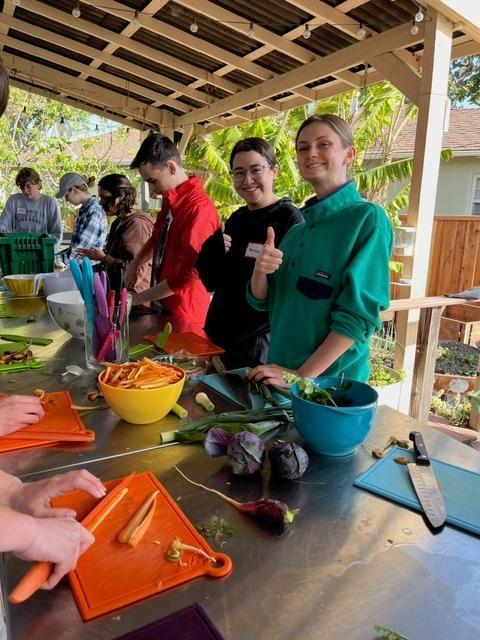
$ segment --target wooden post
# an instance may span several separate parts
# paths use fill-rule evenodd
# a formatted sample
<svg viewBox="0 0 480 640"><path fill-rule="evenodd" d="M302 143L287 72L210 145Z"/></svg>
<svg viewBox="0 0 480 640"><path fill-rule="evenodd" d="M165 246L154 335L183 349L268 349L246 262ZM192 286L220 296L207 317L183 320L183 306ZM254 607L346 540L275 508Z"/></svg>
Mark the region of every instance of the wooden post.
<svg viewBox="0 0 480 640"><path fill-rule="evenodd" d="M421 308L418 327L416 357L412 383L412 389L410 415L422 422L427 422L430 406L434 381L434 374L436 355L441 318L444 307Z"/></svg>
<svg viewBox="0 0 480 640"><path fill-rule="evenodd" d="M478 402L473 401L470 415L469 426L476 431L480 431L480 412L478 409ZM479 362L477 368L476 378L475 382L474 391L480 391L480 357Z"/></svg>

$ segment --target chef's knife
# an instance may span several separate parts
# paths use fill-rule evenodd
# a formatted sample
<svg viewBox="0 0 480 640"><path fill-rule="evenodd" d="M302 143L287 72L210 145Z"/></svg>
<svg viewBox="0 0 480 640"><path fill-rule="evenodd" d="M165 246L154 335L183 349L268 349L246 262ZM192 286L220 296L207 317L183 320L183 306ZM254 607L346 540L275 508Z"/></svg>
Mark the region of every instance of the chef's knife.
<svg viewBox="0 0 480 640"><path fill-rule="evenodd" d="M245 409L252 409L252 401L246 385L246 382L241 375L233 373L227 371L223 362L218 356L212 356L212 364L218 374L222 379L228 390L231 396L231 399Z"/></svg>
<svg viewBox="0 0 480 640"><path fill-rule="evenodd" d="M429 521L433 528L439 528L444 524L446 517L446 511L442 495L430 462L421 432L414 431L409 434L409 438L413 441L415 458L415 463L408 463L407 467L418 498L425 513Z"/></svg>
<svg viewBox="0 0 480 640"><path fill-rule="evenodd" d="M132 472L116 485L86 516L81 523L85 528L92 532L97 528L110 512L124 496L128 490L127 488L136 472ZM30 597L49 577L53 570L53 564L49 562L36 562L33 566L23 577L9 595L9 601L14 604L21 603Z"/></svg>

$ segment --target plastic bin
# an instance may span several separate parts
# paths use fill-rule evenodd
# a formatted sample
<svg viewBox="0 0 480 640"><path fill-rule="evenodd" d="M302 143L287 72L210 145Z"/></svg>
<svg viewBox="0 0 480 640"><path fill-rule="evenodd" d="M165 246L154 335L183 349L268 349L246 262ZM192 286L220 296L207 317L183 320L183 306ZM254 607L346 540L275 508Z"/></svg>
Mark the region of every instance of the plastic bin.
<svg viewBox="0 0 480 640"><path fill-rule="evenodd" d="M57 239L55 236L50 236L45 234L25 233L10 233L6 234L0 234L0 267L2 275L50 272L54 271L54 252Z"/></svg>

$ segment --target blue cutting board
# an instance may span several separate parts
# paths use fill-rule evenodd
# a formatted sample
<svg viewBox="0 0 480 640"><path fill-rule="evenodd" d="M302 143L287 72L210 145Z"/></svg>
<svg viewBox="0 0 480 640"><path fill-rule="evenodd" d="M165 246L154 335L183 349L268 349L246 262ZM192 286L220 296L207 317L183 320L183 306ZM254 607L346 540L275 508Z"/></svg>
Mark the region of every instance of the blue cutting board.
<svg viewBox="0 0 480 640"><path fill-rule="evenodd" d="M431 458L431 464L440 487L445 504L447 516L446 522L467 530L476 534L480 534L480 474L473 472ZM354 485L413 508L419 511L423 511L418 500L406 466L398 464L393 460L397 456L404 456L414 460L413 453L395 446L384 458L380 459L354 481Z"/></svg>
<svg viewBox="0 0 480 640"><path fill-rule="evenodd" d="M207 386L234 403L240 406L242 406L231 393L225 382L220 375L215 373L204 375L201 380L202 384ZM252 401L252 408L254 409L266 407L271 407L270 403L266 404L260 396L256 395L251 395ZM290 400L279 394L273 393L273 395L280 405L291 405ZM231 369L227 372L238 374L244 377L246 369L245 368Z"/></svg>

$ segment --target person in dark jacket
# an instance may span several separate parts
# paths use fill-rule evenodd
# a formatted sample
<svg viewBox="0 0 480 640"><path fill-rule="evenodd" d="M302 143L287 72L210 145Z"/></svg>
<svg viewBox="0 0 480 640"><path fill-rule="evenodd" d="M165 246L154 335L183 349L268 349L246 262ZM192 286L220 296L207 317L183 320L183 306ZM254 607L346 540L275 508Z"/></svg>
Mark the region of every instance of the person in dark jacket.
<svg viewBox="0 0 480 640"><path fill-rule="evenodd" d="M278 173L278 163L272 146L262 138L247 138L236 143L230 157L231 174L235 190L247 203L232 214L225 224L224 233L220 230L208 238L201 249L197 265L200 276L208 291L215 291L207 316L205 330L212 341L225 349L224 362L228 368L257 365L265 362L269 343L269 325L267 313L254 310L246 300L246 286L252 274L256 258L266 239L268 226L275 228L276 242L280 242L287 230L293 225L303 220L299 211L288 198L280 198L274 193L273 186Z"/></svg>

